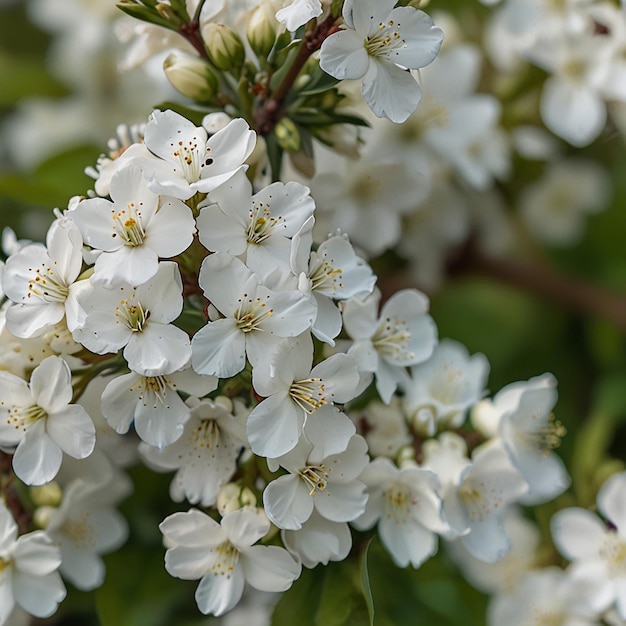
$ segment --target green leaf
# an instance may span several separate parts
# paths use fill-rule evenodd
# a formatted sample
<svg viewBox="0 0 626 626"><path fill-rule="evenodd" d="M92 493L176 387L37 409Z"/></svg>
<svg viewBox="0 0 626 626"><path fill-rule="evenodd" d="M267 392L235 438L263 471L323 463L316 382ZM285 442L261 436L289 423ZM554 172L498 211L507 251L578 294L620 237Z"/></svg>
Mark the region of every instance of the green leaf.
<svg viewBox="0 0 626 626"><path fill-rule="evenodd" d="M361 558L361 587L366 604L369 618L369 626L374 626L374 621L375 611L373 598L370 583L368 564L368 558L369 550L372 540L370 539L367 544Z"/></svg>
<svg viewBox="0 0 626 626"><path fill-rule="evenodd" d="M336 124L350 124L363 127L369 127L370 125L367 121L357 116L333 113L316 110L309 110L300 108L289 114L289 117L295 122L303 125L312 126L324 126Z"/></svg>
<svg viewBox="0 0 626 626"><path fill-rule="evenodd" d="M265 136L268 160L270 164L272 182L277 182L280 178L282 164L283 151L274 132L272 132Z"/></svg>
<svg viewBox="0 0 626 626"><path fill-rule="evenodd" d="M303 88L297 92L297 96L310 96L319 94L329 90L337 85L339 81L325 72L320 70Z"/></svg>
<svg viewBox="0 0 626 626"><path fill-rule="evenodd" d="M314 570L303 569L301 576L288 591L283 593L273 612L271 626L292 626L296 623L300 626L316 626L315 618L322 582L322 569L319 567Z"/></svg>
<svg viewBox="0 0 626 626"><path fill-rule="evenodd" d="M165 18L161 17L158 12L149 7L133 3L131 4L127 2L119 2L116 6L125 13L137 19L173 30L177 30L174 24Z"/></svg>
<svg viewBox="0 0 626 626"><path fill-rule="evenodd" d="M67 90L50 76L40 58L20 58L0 51L0 74L2 78L2 88L0 92L0 106L5 107L15 104L22 99L35 96L52 97L59 97L66 94Z"/></svg>
<svg viewBox="0 0 626 626"><path fill-rule="evenodd" d="M180 581L175 581L166 573L163 563L163 554L148 550L144 546L128 545L118 552L106 557L107 575L104 585L96 592L96 604L101 626L169 626L176 621L175 608L189 593L193 587Z"/></svg>
<svg viewBox="0 0 626 626"><path fill-rule="evenodd" d="M337 562L324 568L324 577L319 604L315 619L316 626L344 626L352 613L355 595L355 590L351 582L352 561Z"/></svg>

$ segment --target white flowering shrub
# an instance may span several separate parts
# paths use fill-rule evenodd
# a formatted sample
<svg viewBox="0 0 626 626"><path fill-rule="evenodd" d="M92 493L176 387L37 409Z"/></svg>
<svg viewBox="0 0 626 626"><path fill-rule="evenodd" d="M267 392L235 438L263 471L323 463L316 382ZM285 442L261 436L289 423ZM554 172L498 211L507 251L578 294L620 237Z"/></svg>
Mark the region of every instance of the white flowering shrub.
<svg viewBox="0 0 626 626"><path fill-rule="evenodd" d="M626 471L609 450L623 402L623 355L626 306L620 296L545 268L539 273L511 257L526 247L573 244L585 236L585 214L605 210L612 181L602 164L573 155L604 133L617 132L626 90L626 16L608 1L507 0L470 8L484 21L484 50L463 30L461 13L424 12L424 3L392 0L121 1L128 67L162 54L164 75L181 97L157 106L140 125L121 124L104 154L86 170L94 185L86 192L70 188L42 243L20 240L5 230L0 278L0 626L45 623L115 626L226 624L302 625L626 625ZM500 391L489 392L490 361L473 343L446 338L446 327L485 299L441 301L433 312L427 292L467 269L505 280L605 321L594 330L618 375L603 379L594 398L580 394L591 416L580 428L571 414L575 388L560 407L555 375L534 370L514 383L493 366ZM485 329L479 337L492 345L514 343L527 305L511 298L508 329ZM560 445L573 425L574 441L561 457ZM536 161L550 164L540 177L528 174ZM81 591L96 599L87 609ZM548 75L534 79L537 65Z"/></svg>

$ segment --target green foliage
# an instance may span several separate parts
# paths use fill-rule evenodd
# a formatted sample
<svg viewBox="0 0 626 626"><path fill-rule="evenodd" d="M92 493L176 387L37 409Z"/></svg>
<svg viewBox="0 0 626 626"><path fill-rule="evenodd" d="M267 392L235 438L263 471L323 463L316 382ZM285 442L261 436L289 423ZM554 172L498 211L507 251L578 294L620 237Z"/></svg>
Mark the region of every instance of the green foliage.
<svg viewBox="0 0 626 626"><path fill-rule="evenodd" d="M368 612L365 599L360 588L358 565L353 559L336 563L334 562L325 567L319 566L312 570L304 569L302 575L294 584L291 590L282 597L275 609L272 620L272 626L292 626L296 622L301 626L360 626L368 623Z"/></svg>

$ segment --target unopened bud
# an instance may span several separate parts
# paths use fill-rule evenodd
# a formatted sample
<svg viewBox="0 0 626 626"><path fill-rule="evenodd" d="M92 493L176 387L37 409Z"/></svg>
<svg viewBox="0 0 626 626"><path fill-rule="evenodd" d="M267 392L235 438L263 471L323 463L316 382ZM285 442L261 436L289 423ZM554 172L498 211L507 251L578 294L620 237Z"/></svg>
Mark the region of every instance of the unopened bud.
<svg viewBox="0 0 626 626"><path fill-rule="evenodd" d="M294 153L299 151L301 147L301 136L294 122L288 118L283 118L275 125L275 134L279 145L286 151Z"/></svg>
<svg viewBox="0 0 626 626"><path fill-rule="evenodd" d="M53 515L56 511L56 507L50 506L42 506L37 508L34 512L33 517L33 522L36 527L42 529L46 529L50 523Z"/></svg>
<svg viewBox="0 0 626 626"><path fill-rule="evenodd" d="M275 18L275 9L270 2L265 1L260 4L253 10L249 20L246 35L249 43L252 49L259 58L266 58L273 47L275 43L279 24Z"/></svg>
<svg viewBox="0 0 626 626"><path fill-rule="evenodd" d="M417 466L416 458L415 454L415 450L412 446L408 445L401 448L398 454L397 461L398 467L402 468L407 467L413 467Z"/></svg>
<svg viewBox="0 0 626 626"><path fill-rule="evenodd" d="M228 71L237 74L241 69L245 61L245 49L242 41L238 34L228 26L224 24L208 23L202 29L202 35L209 53L216 67L224 71Z"/></svg>
<svg viewBox="0 0 626 626"><path fill-rule="evenodd" d="M194 100L202 102L211 100L215 94L218 86L217 79L210 69L207 63L198 57L176 50L168 55L164 61L163 66L166 77L175 89L185 96Z"/></svg>
<svg viewBox="0 0 626 626"><path fill-rule="evenodd" d="M62 499L63 492L60 486L57 482L53 481L44 485L30 487L29 492L34 505L38 507L45 506L50 506L55 507L59 505Z"/></svg>
<svg viewBox="0 0 626 626"><path fill-rule="evenodd" d="M221 487L220 491L217 498L217 507L219 512L222 517L228 513L246 507L256 507L256 497L252 491L246 487L242 487L234 483L227 483Z"/></svg>

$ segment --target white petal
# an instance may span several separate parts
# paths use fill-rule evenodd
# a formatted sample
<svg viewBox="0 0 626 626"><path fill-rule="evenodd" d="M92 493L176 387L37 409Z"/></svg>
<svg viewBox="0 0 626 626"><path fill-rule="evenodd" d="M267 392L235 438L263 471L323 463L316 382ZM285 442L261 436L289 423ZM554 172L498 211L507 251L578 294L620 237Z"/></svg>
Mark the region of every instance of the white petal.
<svg viewBox="0 0 626 626"><path fill-rule="evenodd" d="M422 563L437 552L437 540L435 535L413 520L408 520L404 523L398 523L392 518L383 516L379 524L379 533L383 543L392 556L395 563L400 567L406 567L410 564L415 568L420 567Z"/></svg>
<svg viewBox="0 0 626 626"><path fill-rule="evenodd" d="M52 480L56 475L60 467L63 455L61 450L45 431L45 420L41 419L30 428L18 446L13 458L13 467L17 476L28 485L42 485Z"/></svg>
<svg viewBox="0 0 626 626"><path fill-rule="evenodd" d="M560 553L569 560L575 560L596 559L601 548L606 534L606 530L598 517L590 512L580 508L569 508L558 512L552 517L551 528L553 540Z"/></svg>
<svg viewBox="0 0 626 626"><path fill-rule="evenodd" d="M402 123L414 112L421 98L421 90L410 72L401 69L387 62L378 61L373 59L366 74L363 78L362 89L363 98L372 111L377 117L386 118L396 123Z"/></svg>
<svg viewBox="0 0 626 626"><path fill-rule="evenodd" d="M338 80L362 78L366 73L370 62L370 58L364 46L362 37L352 30L343 30L332 35L323 41L320 52L320 68Z"/></svg>
<svg viewBox="0 0 626 626"><path fill-rule="evenodd" d="M191 346L189 338L186 332L170 324L161 324L149 321L141 333L133 333L124 351L124 356L128 363L129 368L145 376L154 376L168 374L184 368L188 363L191 356Z"/></svg>
<svg viewBox="0 0 626 626"><path fill-rule="evenodd" d="M299 530L304 522L309 518L313 510L313 499L302 484L300 478L294 475L285 475L269 483L263 494L263 499L265 510L270 520L278 527L289 530Z"/></svg>
<svg viewBox="0 0 626 626"><path fill-rule="evenodd" d="M95 427L86 410L81 405L69 405L63 410L53 414L49 414L46 425L47 431L50 437L65 453L74 458L79 459L85 458L91 454L95 445Z"/></svg>
<svg viewBox="0 0 626 626"><path fill-rule="evenodd" d="M292 401L286 390L267 398L254 408L248 417L247 426L247 433L251 448L255 454L276 459L294 448L302 431L305 415L304 411Z"/></svg>
<svg viewBox="0 0 626 626"><path fill-rule="evenodd" d="M13 583L14 594L16 602L29 613L37 617L45 618L50 616L57 610L57 606L66 597L66 590L60 576L56 571L44 576L35 576L15 572Z"/></svg>
<svg viewBox="0 0 626 626"><path fill-rule="evenodd" d="M218 574L209 574L203 577L195 593L195 597L199 610L204 614L211 614L217 616L222 615L236 606L240 599L244 588L244 579L243 572L240 571L241 567L238 563L231 575L225 576Z"/></svg>
<svg viewBox="0 0 626 626"><path fill-rule="evenodd" d="M299 577L301 570L301 566L289 554L286 550L277 546L251 546L241 557L246 579L251 586L262 591L275 592L284 591L290 588L293 581Z"/></svg>
<svg viewBox="0 0 626 626"><path fill-rule="evenodd" d="M550 130L576 147L582 147L588 145L600 134L606 123L606 106L598 95L585 87L569 83L556 77L547 79L543 89L540 105L542 118Z"/></svg>
<svg viewBox="0 0 626 626"><path fill-rule="evenodd" d="M35 402L47 412L52 413L62 409L72 400L71 372L66 362L60 357L53 356L45 358L34 371L31 377L30 386Z"/></svg>
<svg viewBox="0 0 626 626"><path fill-rule="evenodd" d="M224 318L209 323L198 331L194 336L191 343L192 349L192 366L197 373L226 378L236 375L244 368L246 360L245 356L246 340L243 332L237 327L234 318Z"/></svg>
<svg viewBox="0 0 626 626"><path fill-rule="evenodd" d="M597 501L600 512L614 524L618 529L622 537L626 539L626 472L621 472L611 476L604 484L598 492Z"/></svg>

